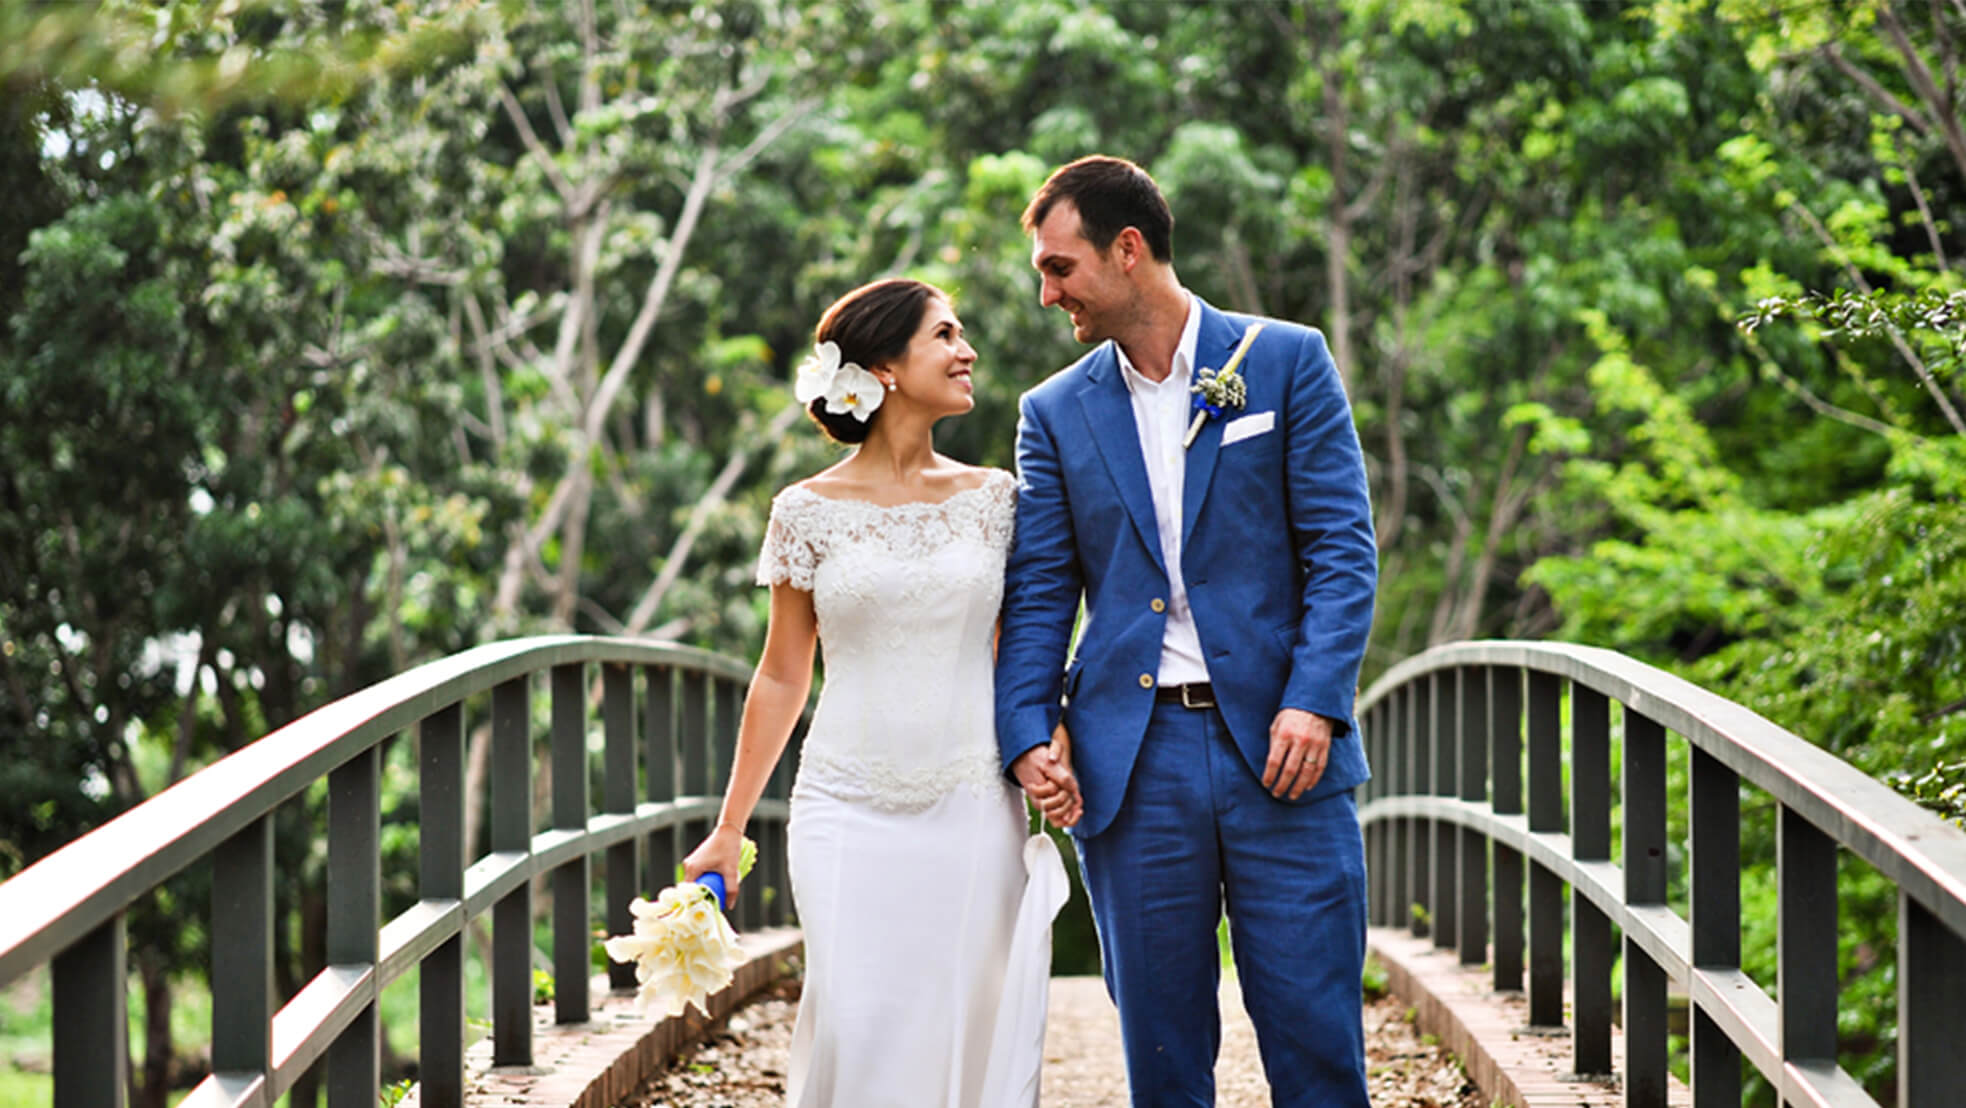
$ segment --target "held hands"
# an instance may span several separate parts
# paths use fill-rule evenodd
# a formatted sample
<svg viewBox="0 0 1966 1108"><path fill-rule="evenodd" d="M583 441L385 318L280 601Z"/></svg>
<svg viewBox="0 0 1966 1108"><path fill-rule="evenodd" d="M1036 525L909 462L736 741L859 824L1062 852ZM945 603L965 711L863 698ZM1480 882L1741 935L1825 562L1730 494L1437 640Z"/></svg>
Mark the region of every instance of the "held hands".
<svg viewBox="0 0 1966 1108"><path fill-rule="evenodd" d="M715 871L721 875L725 883L727 903L735 904L739 889L739 874L744 838L741 829L721 823L684 860L683 866L686 880L694 881L704 873Z"/></svg>
<svg viewBox="0 0 1966 1108"><path fill-rule="evenodd" d="M1332 724L1326 718L1304 710L1285 708L1278 712L1270 728L1270 748L1262 779L1263 787L1276 797L1296 800L1317 783L1325 771L1332 739Z"/></svg>
<svg viewBox="0 0 1966 1108"><path fill-rule="evenodd" d="M1061 828L1068 828L1076 824L1083 814L1083 801L1078 782L1072 770L1069 735L1062 721L1055 729L1050 744L1029 748L1012 763L1012 772L1031 800L1050 823Z"/></svg>

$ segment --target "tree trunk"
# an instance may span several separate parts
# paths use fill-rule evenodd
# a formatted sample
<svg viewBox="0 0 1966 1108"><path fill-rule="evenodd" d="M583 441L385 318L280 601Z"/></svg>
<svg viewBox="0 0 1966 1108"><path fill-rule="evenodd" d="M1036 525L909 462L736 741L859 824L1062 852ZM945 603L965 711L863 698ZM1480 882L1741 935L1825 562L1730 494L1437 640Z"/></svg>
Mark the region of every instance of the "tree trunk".
<svg viewBox="0 0 1966 1108"><path fill-rule="evenodd" d="M327 907L324 891L311 887L301 893L298 909L300 916L300 971L296 978L303 986L326 966ZM318 1063L302 1075L290 1091L290 1108L311 1108L319 1103L319 1093L325 1074L323 1063Z"/></svg>
<svg viewBox="0 0 1966 1108"><path fill-rule="evenodd" d="M1338 62L1319 53L1323 82L1323 99L1328 136L1327 160L1332 182L1326 245L1326 276L1330 305L1328 329L1333 357L1347 396L1352 396L1355 366L1351 338L1352 325L1349 292L1349 263L1352 235L1351 214L1348 193L1348 152L1349 128Z"/></svg>
<svg viewBox="0 0 1966 1108"><path fill-rule="evenodd" d="M133 1108L165 1108L170 1087L173 1052L170 1030L172 997L169 980L161 959L153 952L133 950L132 955L137 968L144 999L144 1055L141 1068L132 1074L131 1101Z"/></svg>
<svg viewBox="0 0 1966 1108"><path fill-rule="evenodd" d="M555 628L570 631L574 629L574 614L581 596L585 532L592 501L594 484L591 452L602 450L602 437L589 441L581 463L568 477L575 484L571 494L571 504L562 531L556 591L553 600L551 619Z"/></svg>
<svg viewBox="0 0 1966 1108"><path fill-rule="evenodd" d="M1403 531L1407 510L1410 461L1403 438L1404 384L1406 372L1404 311L1400 311L1396 331L1398 346L1393 357L1387 359L1383 366L1386 392L1384 415L1385 424L1386 458L1381 482L1385 493L1377 521L1378 545L1382 554L1394 548Z"/></svg>
<svg viewBox="0 0 1966 1108"><path fill-rule="evenodd" d="M487 800L491 731L490 723L483 723L474 729L468 742L464 789L463 833L467 865L476 858Z"/></svg>
<svg viewBox="0 0 1966 1108"><path fill-rule="evenodd" d="M1948 94L1954 90L1952 74L1948 71L1945 89L1940 88L1929 67L1912 42L1892 3L1888 1L1878 6L1879 21L1900 57L1902 71L1927 108L1962 176L1966 176L1966 129L1962 129L1958 109ZM1949 50L1951 44L1944 20L1935 13L1930 25L1940 39L1942 48Z"/></svg>

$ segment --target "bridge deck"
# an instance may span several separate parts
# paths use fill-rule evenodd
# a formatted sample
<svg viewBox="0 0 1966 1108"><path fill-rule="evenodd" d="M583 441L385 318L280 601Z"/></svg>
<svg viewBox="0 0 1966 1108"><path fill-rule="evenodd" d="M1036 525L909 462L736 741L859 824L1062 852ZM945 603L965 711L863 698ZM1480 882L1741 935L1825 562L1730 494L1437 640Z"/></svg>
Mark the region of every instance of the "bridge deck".
<svg viewBox="0 0 1966 1108"><path fill-rule="evenodd" d="M1396 994L1368 1008L1365 1024L1374 1103L1385 1108L1423 1104L1446 1108L1474 1108L1487 1103L1511 1103L1522 1108L1610 1108L1621 1103L1616 1084L1576 1080L1567 1075L1568 1040L1523 1033L1521 999L1495 996L1483 987L1481 973L1459 967L1453 955L1394 931L1375 929L1372 947L1390 972ZM539 1008L535 1033L536 1066L527 1071L492 1070L481 1047L470 1076L472 1104L527 1108L780 1108L793 1005L779 992L747 1008L712 1041L683 1051L684 1064L670 1069L663 1064L679 1042L700 1036L707 1023L695 1014L672 1030L654 1032L629 1001L597 992L592 1022L556 1027L550 1006ZM1098 978L1053 979L1043 1082L1045 1108L1124 1108L1126 1101L1116 1017ZM1269 1103L1255 1040L1232 977L1222 989L1223 1041L1216 1081L1220 1108L1261 1108ZM769 991L768 964L796 956L796 932L759 935L752 987ZM1675 1087L1673 1104L1686 1104L1684 1087ZM664 1072L651 1087L647 1076Z"/></svg>

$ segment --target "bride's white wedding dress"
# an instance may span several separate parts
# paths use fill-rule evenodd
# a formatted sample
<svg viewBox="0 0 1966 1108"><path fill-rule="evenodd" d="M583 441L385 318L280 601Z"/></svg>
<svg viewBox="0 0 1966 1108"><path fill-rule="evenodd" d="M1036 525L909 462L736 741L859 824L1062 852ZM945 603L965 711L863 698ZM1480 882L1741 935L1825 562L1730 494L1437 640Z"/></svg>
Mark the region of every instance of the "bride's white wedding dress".
<svg viewBox="0 0 1966 1108"><path fill-rule="evenodd" d="M793 485L775 499L758 571L759 584L787 583L812 592L826 674L792 792L789 864L806 953L805 982L792 1046L788 1102L794 1108L1026 1108L1037 1104L1053 917L1068 895L1063 864L1048 838L1028 834L1023 796L1001 773L993 719L994 638L1015 500L1015 478L993 470L982 485L939 502L887 506L830 498Z"/></svg>

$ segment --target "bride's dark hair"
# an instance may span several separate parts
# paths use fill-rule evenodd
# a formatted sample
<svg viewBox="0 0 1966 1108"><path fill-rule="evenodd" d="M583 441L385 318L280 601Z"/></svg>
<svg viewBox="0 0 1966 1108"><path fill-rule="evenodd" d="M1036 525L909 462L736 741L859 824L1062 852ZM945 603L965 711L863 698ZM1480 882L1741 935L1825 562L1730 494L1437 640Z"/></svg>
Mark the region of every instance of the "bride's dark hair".
<svg viewBox="0 0 1966 1108"><path fill-rule="evenodd" d="M839 346L842 363L851 362L871 371L875 366L902 358L919 327L930 299L949 299L939 288L913 279L891 278L868 283L840 297L825 311L815 330L814 345L830 341ZM877 408L864 423L849 413L834 414L827 411L825 398L819 397L807 407L811 417L828 436L841 443L856 444L865 440L881 412Z"/></svg>

